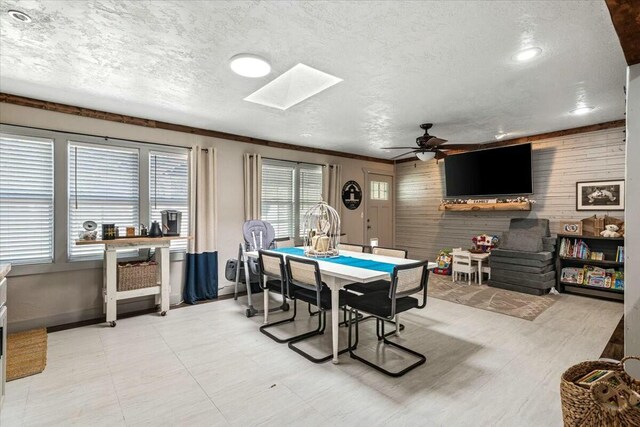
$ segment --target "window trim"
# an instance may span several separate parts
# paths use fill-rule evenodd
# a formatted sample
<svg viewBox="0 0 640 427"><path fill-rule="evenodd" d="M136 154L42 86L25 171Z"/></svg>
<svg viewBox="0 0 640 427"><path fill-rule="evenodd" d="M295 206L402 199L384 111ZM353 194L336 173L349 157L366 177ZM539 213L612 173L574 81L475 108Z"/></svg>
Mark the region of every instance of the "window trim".
<svg viewBox="0 0 640 427"><path fill-rule="evenodd" d="M149 151L169 152L173 153L190 152L191 147L186 145L170 145L160 142L146 141L136 141L118 138L103 137L75 132L67 132L41 128L0 123L0 132L27 137L53 139L54 185L54 225L53 248L53 261L49 263L33 264L14 264L10 276L23 276L101 268L104 262L98 259L88 260L68 261L67 235L68 231L68 182L67 178L68 170L68 141L91 143L102 145L106 144L131 148L136 148L140 149L139 176L140 182L149 180L148 157ZM140 218L149 217L149 194L140 191ZM171 262L186 260L185 252L171 252L170 257ZM66 230L63 234L55 230Z"/></svg>

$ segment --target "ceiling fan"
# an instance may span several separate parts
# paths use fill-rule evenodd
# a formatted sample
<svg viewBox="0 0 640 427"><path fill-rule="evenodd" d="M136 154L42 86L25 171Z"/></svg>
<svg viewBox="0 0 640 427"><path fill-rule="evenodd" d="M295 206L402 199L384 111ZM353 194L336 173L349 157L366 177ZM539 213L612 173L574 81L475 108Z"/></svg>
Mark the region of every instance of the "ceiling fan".
<svg viewBox="0 0 640 427"><path fill-rule="evenodd" d="M416 140L417 148L413 147L386 147L382 149L407 149L412 150L391 158L394 160L409 154L414 153L419 160L423 161L427 161L434 158L441 159L447 156L447 153L442 149L453 150L462 150L479 148L477 144L449 144L445 146L443 145L448 141L429 134L429 129L434 125L431 123L426 123L419 126L425 131L424 135L417 137Z"/></svg>

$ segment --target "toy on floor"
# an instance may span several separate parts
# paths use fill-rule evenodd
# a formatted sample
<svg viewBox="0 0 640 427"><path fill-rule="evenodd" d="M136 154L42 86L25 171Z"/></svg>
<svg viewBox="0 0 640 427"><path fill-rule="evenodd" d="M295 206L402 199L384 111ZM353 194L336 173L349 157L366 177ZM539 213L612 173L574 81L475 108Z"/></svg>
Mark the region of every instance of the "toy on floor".
<svg viewBox="0 0 640 427"><path fill-rule="evenodd" d="M440 251L436 261L437 266L433 269L433 273L441 275L452 275L452 257L450 249L445 249Z"/></svg>

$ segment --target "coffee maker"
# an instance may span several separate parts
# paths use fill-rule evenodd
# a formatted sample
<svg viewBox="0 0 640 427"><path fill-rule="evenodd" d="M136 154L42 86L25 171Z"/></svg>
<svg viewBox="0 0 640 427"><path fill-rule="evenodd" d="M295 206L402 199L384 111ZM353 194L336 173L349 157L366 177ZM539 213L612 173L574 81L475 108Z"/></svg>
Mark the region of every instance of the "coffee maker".
<svg viewBox="0 0 640 427"><path fill-rule="evenodd" d="M180 236L180 229L181 219L182 213L176 210L161 210L162 220L162 227L165 236Z"/></svg>

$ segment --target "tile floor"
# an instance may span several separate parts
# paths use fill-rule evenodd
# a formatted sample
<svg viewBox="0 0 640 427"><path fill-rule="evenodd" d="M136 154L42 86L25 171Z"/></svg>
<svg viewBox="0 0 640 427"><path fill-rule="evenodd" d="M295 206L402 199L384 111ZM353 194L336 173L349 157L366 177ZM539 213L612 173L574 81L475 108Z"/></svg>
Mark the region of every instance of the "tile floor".
<svg viewBox="0 0 640 427"><path fill-rule="evenodd" d="M532 322L431 298L425 310L415 310L402 317L407 328L398 339L427 356L427 363L399 379L389 378L342 354L340 365L313 364L257 331L262 318L246 319L243 307L232 299L174 310L165 317L150 315L120 320L116 328L97 325L49 334L48 365L42 374L7 383L7 395L1 418L2 426L136 426L140 425L205 426L294 426L337 425L362 426L388 425L409 426L561 426L559 376L572 363L599 357L622 314L623 304L563 294L556 303ZM391 351L380 352L372 337L375 322L362 323L360 353L395 363L399 356ZM330 333L308 344L309 349L330 352ZM300 305L301 320L293 328L309 327L305 306ZM292 332L292 325L281 327L280 333ZM346 343L346 331L342 331L341 343Z"/></svg>

